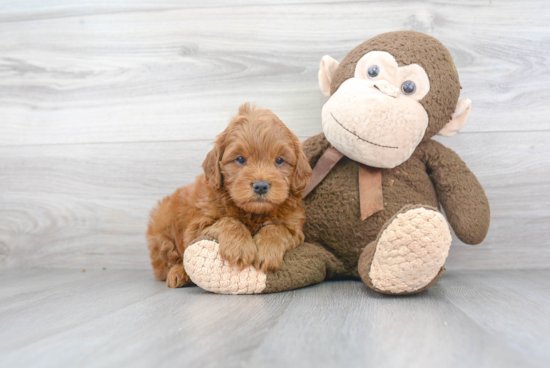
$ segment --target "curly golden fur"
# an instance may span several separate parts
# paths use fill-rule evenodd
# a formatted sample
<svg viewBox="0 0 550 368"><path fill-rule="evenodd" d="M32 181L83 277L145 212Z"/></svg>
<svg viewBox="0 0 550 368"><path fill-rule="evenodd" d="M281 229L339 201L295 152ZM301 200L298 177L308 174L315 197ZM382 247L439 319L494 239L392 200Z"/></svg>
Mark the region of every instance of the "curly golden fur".
<svg viewBox="0 0 550 368"><path fill-rule="evenodd" d="M220 255L229 262L242 268L252 265L264 271L275 271L281 266L284 253L303 242L304 236L302 230L305 214L301 206L301 196L311 177L311 169L297 137L271 111L244 104L225 130L216 139L214 148L208 154L203 164L204 173L191 185L177 189L172 195L164 198L152 212L147 233L147 237L154 274L157 280L166 280L168 287L182 287L190 282L182 264L183 253L190 242L201 235L210 235L220 242ZM262 182L268 185L267 192L261 193L252 186Z"/></svg>

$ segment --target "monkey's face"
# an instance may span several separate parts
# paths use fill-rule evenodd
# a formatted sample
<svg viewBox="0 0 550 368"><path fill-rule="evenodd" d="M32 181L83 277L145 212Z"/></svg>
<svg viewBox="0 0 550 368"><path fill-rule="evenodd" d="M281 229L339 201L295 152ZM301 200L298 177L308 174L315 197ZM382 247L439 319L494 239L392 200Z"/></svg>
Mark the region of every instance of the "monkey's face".
<svg viewBox="0 0 550 368"><path fill-rule="evenodd" d="M357 62L354 75L341 84L322 109L322 122L325 136L334 147L352 159L372 167L385 168L392 168L401 164L409 158L423 138L429 121L427 112L419 101L429 92L430 84L428 76L423 68L416 64L399 67L395 59L390 53L381 51L370 51Z"/></svg>

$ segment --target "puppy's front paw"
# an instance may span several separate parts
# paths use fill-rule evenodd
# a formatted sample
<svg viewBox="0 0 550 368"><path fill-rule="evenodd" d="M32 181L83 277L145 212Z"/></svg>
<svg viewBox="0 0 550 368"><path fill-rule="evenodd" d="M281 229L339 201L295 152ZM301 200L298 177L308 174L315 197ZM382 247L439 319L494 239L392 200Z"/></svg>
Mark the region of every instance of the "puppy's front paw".
<svg viewBox="0 0 550 368"><path fill-rule="evenodd" d="M277 271L282 264L283 260L284 253L278 251L272 250L267 247L259 247L257 255L254 261L254 267L264 272L273 271L273 272Z"/></svg>
<svg viewBox="0 0 550 368"><path fill-rule="evenodd" d="M264 237L259 233L253 238L257 246L257 253L256 257L254 261L254 267L264 272L271 271L275 271L282 265L283 261L283 257L285 253L285 248L279 243L274 243L268 240L270 238ZM280 241L284 241L281 238Z"/></svg>
<svg viewBox="0 0 550 368"><path fill-rule="evenodd" d="M178 288L190 283L189 277L186 273L183 264L179 265L174 265L170 270L167 276L166 283L168 287L173 288Z"/></svg>
<svg viewBox="0 0 550 368"><path fill-rule="evenodd" d="M224 237L224 241L220 241L219 252L222 259L226 260L231 264L243 269L251 265L256 257L257 250L256 245L252 239L252 238L247 239L246 237Z"/></svg>

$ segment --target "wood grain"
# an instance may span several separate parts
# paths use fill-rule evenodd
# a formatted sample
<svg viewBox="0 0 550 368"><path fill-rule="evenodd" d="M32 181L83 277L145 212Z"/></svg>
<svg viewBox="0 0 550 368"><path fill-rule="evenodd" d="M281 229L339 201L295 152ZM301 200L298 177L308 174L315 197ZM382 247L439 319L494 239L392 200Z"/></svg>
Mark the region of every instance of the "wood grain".
<svg viewBox="0 0 550 368"><path fill-rule="evenodd" d="M60 270L5 270L0 270L0 284L18 283L0 309L0 366L65 367L177 366L190 367L404 367L546 367L550 361L550 291L547 281L550 271L449 271L428 291L414 296L396 297L384 296L368 290L360 281L329 282L293 291L269 295L247 296L213 295L195 287L168 289L144 270L92 271Z"/></svg>
<svg viewBox="0 0 550 368"><path fill-rule="evenodd" d="M451 51L461 75L464 96L473 99L472 118L465 128L467 132L548 130L550 65L546 62L550 55L550 3L542 0L525 3L511 0L492 3L442 1L434 2L402 1L229 6L201 8L170 9L172 1L162 1L156 11L152 2L141 1L131 6L127 0L118 0L108 4L121 11L103 15L106 5L93 6L84 0L71 7L67 2L30 2L28 6L10 3L5 17L9 20L10 10L29 14L29 20L0 21L0 145L213 139L242 102L253 101L272 109L300 136L309 136L319 131L320 113L324 99L316 86L319 60L326 53L340 60L352 48L367 38L386 31L410 29L426 32L440 39ZM54 18L39 19L42 12L54 12ZM85 15L77 9L87 9Z"/></svg>
<svg viewBox="0 0 550 368"><path fill-rule="evenodd" d="M200 164L212 145L207 141L188 142L107 143L103 144L15 146L0 147L0 264L12 267L89 267L150 268L144 237L149 212L159 199L173 192L177 187L191 183L201 171ZM547 268L550 261L550 229L548 225L550 196L550 132L502 132L498 133L467 133L439 140L453 148L463 159L477 176L487 192L492 212L492 226L486 241L478 247L466 246L455 238L447 266L452 269Z"/></svg>
<svg viewBox="0 0 550 368"><path fill-rule="evenodd" d="M0 16L0 21L8 22L67 17L128 12L160 11L195 8L226 7L234 7L266 5L305 4L312 3L331 3L335 0L203 0L199 2L194 0L118 0L114 2L100 2L92 0L28 0L22 1L0 0L0 8L2 12Z"/></svg>
<svg viewBox="0 0 550 368"><path fill-rule="evenodd" d="M505 341L530 354L534 358L543 362L550 363L550 355L548 349L550 345L550 291L548 280L550 276L549 270L532 273L527 270L509 273L500 271L483 273L478 272L458 273L451 273L444 278L438 291L443 296L490 334L499 336Z"/></svg>
<svg viewBox="0 0 550 368"><path fill-rule="evenodd" d="M350 2L295 0L230 1L116 0L107 3L87 0L0 1L0 267L149 268L144 236L148 213L158 199L194 179L215 135L221 131L241 103L252 100L275 111L302 139L321 132L320 111L325 101L317 87L318 62L325 53L341 60L349 50L367 38L388 30L411 29L434 35L450 49L461 75L462 95L473 100L473 111L463 133L450 139L438 139L459 153L484 185L492 207L492 229L482 246L470 247L455 239L447 265L451 269L546 268L550 262L550 131L548 123L550 91L550 3L543 1L428 1Z"/></svg>
<svg viewBox="0 0 550 368"><path fill-rule="evenodd" d="M181 366L198 367L367 367L550 367L550 271L539 270L550 265L550 88L550 2L542 0L440 1L222 0L113 0L106 2L87 0L0 0L0 367L146 367ZM357 44L378 33L404 29L418 30L437 37L450 49L461 77L462 95L473 100L473 111L463 132L450 139L436 138L459 154L483 184L491 204L491 229L484 244L472 248L454 238L443 279L426 292L408 297L386 297L369 290L360 282L331 282L280 294L236 297L210 294L196 287L173 290L152 278L144 236L149 212L159 198L194 180L215 135L221 131L242 102L253 101L274 111L303 139L321 132L320 111L326 100L318 90L317 75L320 58L327 53L340 60Z"/></svg>

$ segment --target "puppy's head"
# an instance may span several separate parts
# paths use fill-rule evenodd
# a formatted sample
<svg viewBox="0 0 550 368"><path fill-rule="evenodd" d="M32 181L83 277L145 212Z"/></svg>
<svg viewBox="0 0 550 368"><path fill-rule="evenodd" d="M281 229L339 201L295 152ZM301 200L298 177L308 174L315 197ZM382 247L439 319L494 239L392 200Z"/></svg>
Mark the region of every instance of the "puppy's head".
<svg viewBox="0 0 550 368"><path fill-rule="evenodd" d="M236 205L246 211L259 214L273 211L280 205L290 198L300 198L302 192L308 184L311 176L311 169L298 139L282 122L277 116L267 109L258 109L245 103L239 109L238 115L234 117L227 128L217 137L214 148L207 156L203 164L205 175L208 183L219 189L225 188Z"/></svg>

